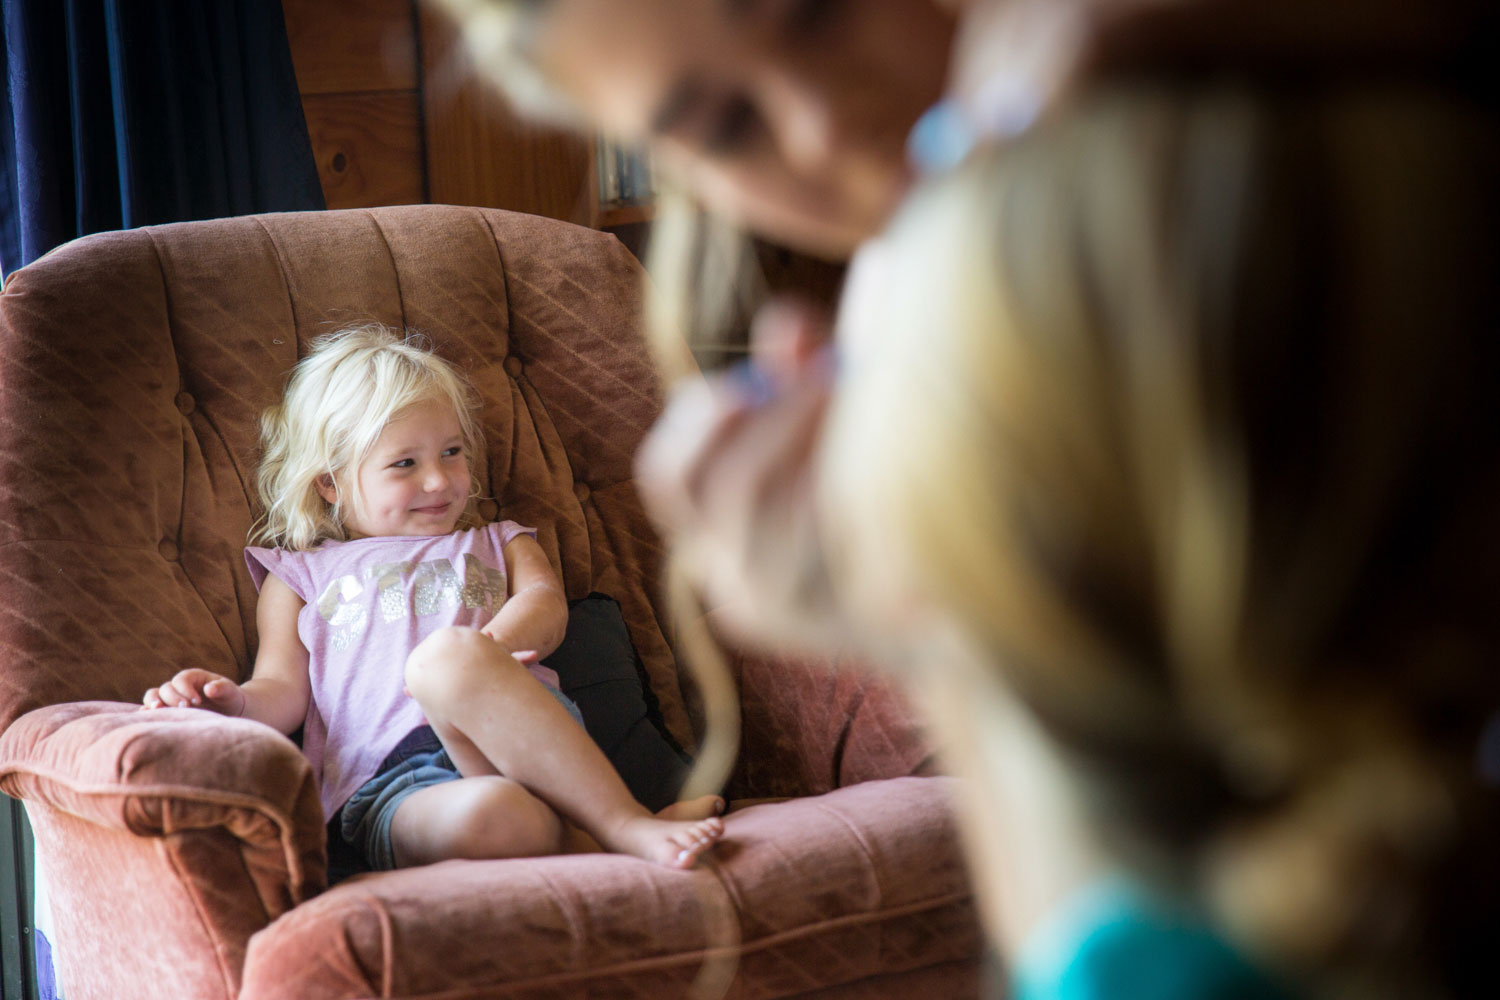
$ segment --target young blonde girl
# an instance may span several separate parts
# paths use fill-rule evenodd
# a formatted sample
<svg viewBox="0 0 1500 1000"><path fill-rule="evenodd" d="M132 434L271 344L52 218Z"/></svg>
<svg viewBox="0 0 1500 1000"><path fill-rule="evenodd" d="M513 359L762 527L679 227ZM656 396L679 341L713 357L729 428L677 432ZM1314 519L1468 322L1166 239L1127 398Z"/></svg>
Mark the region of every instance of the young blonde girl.
<svg viewBox="0 0 1500 1000"><path fill-rule="evenodd" d="M147 708L190 706L255 719L288 734L302 726L305 752L312 763L333 829L378 870L448 859L541 855L564 849L565 819L606 849L674 867L691 867L722 832L721 801L709 795L653 816L638 804L582 727L577 708L558 690L556 674L538 665L563 639L568 610L560 585L531 530L508 521L483 525L473 511L479 489L472 462L482 447L472 396L460 374L417 342L375 325L322 337L292 373L283 401L263 414L259 487L266 514L245 554L260 594L257 610L259 645L252 678L243 684L203 670L185 670L143 697Z"/></svg>

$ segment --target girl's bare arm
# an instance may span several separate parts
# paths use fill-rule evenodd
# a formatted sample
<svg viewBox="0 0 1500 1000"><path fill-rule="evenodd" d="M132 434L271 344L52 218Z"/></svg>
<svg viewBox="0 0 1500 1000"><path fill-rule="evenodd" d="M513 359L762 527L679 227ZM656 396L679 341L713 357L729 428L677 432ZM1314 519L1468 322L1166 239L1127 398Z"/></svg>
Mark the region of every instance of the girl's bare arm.
<svg viewBox="0 0 1500 1000"><path fill-rule="evenodd" d="M308 652L297 631L298 615L304 603L288 585L274 575L268 575L262 586L257 607L259 646L252 679L239 687L244 700L242 714L289 734L302 724L306 716L311 695Z"/></svg>
<svg viewBox="0 0 1500 1000"><path fill-rule="evenodd" d="M562 586L539 544L531 536L519 535L507 544L503 552L508 580L509 596L502 608L482 629L511 653L533 649L539 659L548 656L562 641L567 626L568 608Z"/></svg>
<svg viewBox="0 0 1500 1000"><path fill-rule="evenodd" d="M260 645L252 678L243 685L217 673L197 668L182 669L171 680L144 693L144 708L198 708L229 716L252 718L289 735L304 721L311 695L307 652L297 632L297 616L305 603L281 580L273 575L266 578L257 604L257 617Z"/></svg>

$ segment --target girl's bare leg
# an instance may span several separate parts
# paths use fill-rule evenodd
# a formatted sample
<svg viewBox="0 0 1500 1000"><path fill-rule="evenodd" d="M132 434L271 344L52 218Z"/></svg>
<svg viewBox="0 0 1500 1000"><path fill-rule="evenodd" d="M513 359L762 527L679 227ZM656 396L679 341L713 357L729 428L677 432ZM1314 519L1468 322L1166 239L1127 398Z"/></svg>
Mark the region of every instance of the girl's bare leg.
<svg viewBox="0 0 1500 1000"><path fill-rule="evenodd" d="M399 868L456 858L475 859L541 856L559 853L563 840L563 824L554 810L513 780L493 775L482 775L425 787L403 799L392 818L390 835L394 858Z"/></svg>
<svg viewBox="0 0 1500 1000"><path fill-rule="evenodd" d="M587 734L529 672L487 636L475 629L447 628L432 634L411 653L406 666L406 683L464 777L501 774L523 786L610 851L629 854L671 867L688 868L723 833L723 822L712 814L698 818L657 818L636 802L610 763ZM713 796L691 809L717 811Z"/></svg>

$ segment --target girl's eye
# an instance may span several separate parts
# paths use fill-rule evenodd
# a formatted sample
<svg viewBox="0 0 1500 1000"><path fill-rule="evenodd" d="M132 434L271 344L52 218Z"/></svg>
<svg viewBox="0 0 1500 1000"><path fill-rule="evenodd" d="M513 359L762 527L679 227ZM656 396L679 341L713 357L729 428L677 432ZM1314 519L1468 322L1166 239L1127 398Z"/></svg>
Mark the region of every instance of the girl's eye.
<svg viewBox="0 0 1500 1000"><path fill-rule="evenodd" d="M445 450L444 455L448 457L458 456L463 454L463 450L462 446L455 446Z"/></svg>
<svg viewBox="0 0 1500 1000"><path fill-rule="evenodd" d="M725 11L732 24L760 22L776 32L778 39L794 45L814 40L837 19L844 5L842 0L725 0Z"/></svg>
<svg viewBox="0 0 1500 1000"><path fill-rule="evenodd" d="M405 458L392 463L391 468L410 468L414 466L414 460L409 458Z"/></svg>
<svg viewBox="0 0 1500 1000"><path fill-rule="evenodd" d="M794 37L810 34L816 34L829 25L834 19L841 5L835 0L797 0L790 4L787 12L786 25L788 33Z"/></svg>
<svg viewBox="0 0 1500 1000"><path fill-rule="evenodd" d="M715 155L729 155L743 150L750 143L759 125L759 115L753 103L743 95L734 95L725 101L711 120L703 140L706 150Z"/></svg>

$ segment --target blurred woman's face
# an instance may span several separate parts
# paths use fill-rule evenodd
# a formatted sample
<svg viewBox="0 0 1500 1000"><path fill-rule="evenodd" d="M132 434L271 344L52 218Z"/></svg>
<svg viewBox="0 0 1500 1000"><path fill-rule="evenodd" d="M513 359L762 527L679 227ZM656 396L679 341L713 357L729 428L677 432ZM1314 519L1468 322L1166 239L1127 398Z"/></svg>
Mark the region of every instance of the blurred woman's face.
<svg viewBox="0 0 1500 1000"><path fill-rule="evenodd" d="M687 184L711 206L769 237L817 253L840 256L880 228L906 188L905 138L914 121L941 95L954 31L953 14L928 0L551 0L533 54L542 71L611 135L650 141L662 166Z"/></svg>

